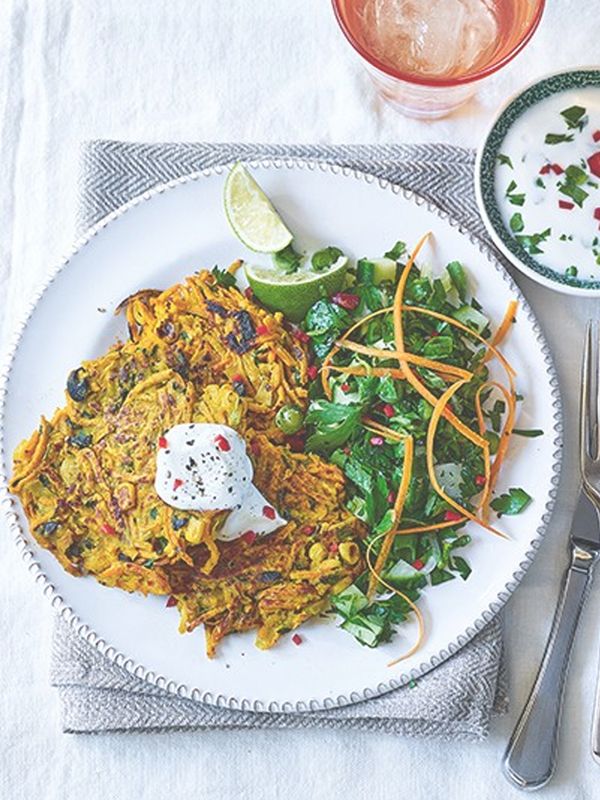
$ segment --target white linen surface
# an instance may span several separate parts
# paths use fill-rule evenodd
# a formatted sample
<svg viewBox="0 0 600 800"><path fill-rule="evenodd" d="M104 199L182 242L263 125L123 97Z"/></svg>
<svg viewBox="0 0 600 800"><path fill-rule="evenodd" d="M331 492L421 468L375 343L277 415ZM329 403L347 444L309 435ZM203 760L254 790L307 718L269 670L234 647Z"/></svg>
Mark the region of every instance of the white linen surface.
<svg viewBox="0 0 600 800"><path fill-rule="evenodd" d="M77 151L80 140L99 137L142 140L211 140L281 142L377 142L444 141L476 147L495 107L517 87L555 68L600 62L600 38L596 3L573 0L553 0L532 45L509 67L489 83L475 100L451 119L430 123L406 120L379 101L335 25L328 0L77 0L4 0L0 5L0 81L2 190L0 194L0 285L2 329L6 335L34 290L71 241L76 208ZM404 798L518 798L500 775L499 763L505 743L537 668L553 610L559 574L564 565L567 524L575 502L578 365L584 321L600 311L599 301L568 299L518 277L519 282L538 315L555 354L564 394L567 446L560 501L542 551L506 612L512 700L512 713L496 722L490 740L480 745L405 740L380 734L309 731L213 732L72 737L60 734L57 696L47 683L52 612L24 569L16 549L4 536L0 575L0 798L88 798L241 798L378 797L385 793ZM584 615L570 674L558 772L544 797L583 800L599 797L600 771L589 752L589 727L598 656L600 591L594 590Z"/></svg>

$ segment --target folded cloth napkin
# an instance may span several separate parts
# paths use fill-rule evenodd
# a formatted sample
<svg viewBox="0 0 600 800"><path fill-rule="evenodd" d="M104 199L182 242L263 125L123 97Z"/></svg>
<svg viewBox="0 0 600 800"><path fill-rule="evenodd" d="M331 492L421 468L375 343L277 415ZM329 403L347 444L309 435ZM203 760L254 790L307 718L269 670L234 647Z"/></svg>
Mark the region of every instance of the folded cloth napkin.
<svg viewBox="0 0 600 800"><path fill-rule="evenodd" d="M177 729L296 728L310 727L371 730L414 736L438 737L449 740L478 740L487 735L492 714L506 712L508 702L504 667L501 619L497 617L454 655L413 684L358 704L316 712L290 713L251 712L225 709L178 697L138 679L103 656L62 619L57 617L51 667L51 683L58 688L61 702L63 730L67 732L141 731ZM473 153L450 145L333 146L304 146L188 143L144 144L94 140L83 147L79 225L81 232L136 195L161 183L204 168L237 160L297 157L328 162L365 171L415 190L446 210L474 233L483 234L472 191Z"/></svg>

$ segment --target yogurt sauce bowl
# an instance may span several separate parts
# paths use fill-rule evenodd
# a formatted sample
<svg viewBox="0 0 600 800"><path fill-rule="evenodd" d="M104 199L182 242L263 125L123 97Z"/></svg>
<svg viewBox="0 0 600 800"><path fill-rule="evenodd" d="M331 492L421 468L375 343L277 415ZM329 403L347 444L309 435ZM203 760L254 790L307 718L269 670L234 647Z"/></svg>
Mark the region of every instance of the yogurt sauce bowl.
<svg viewBox="0 0 600 800"><path fill-rule="evenodd" d="M478 205L489 234L500 251L519 269L540 283L563 293L600 297L600 68L579 68L552 74L532 84L513 97L500 109L478 152L475 168L475 189Z"/></svg>

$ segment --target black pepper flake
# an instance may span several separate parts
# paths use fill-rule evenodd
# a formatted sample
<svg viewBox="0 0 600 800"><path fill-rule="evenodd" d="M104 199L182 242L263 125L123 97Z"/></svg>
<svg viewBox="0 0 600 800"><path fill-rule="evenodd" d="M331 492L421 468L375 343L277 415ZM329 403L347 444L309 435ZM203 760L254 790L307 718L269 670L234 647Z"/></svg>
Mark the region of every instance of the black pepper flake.
<svg viewBox="0 0 600 800"><path fill-rule="evenodd" d="M273 570L269 570L271 571L266 571L260 574L259 579L261 582L268 583L274 582L280 580L282 576L281 572Z"/></svg>

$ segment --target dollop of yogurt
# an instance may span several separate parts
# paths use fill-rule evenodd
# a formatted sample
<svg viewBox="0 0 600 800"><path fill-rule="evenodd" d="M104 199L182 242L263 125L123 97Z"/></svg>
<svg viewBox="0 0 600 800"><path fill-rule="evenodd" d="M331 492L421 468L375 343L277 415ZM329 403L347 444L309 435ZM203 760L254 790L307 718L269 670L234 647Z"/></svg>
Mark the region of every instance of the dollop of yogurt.
<svg viewBox="0 0 600 800"><path fill-rule="evenodd" d="M245 441L241 435L229 426L211 423L176 424L159 438L157 450L155 484L156 492L165 503L180 510L209 511L231 510L216 537L222 540L232 540L248 532L266 536L287 523L253 484L253 465L247 454Z"/></svg>

